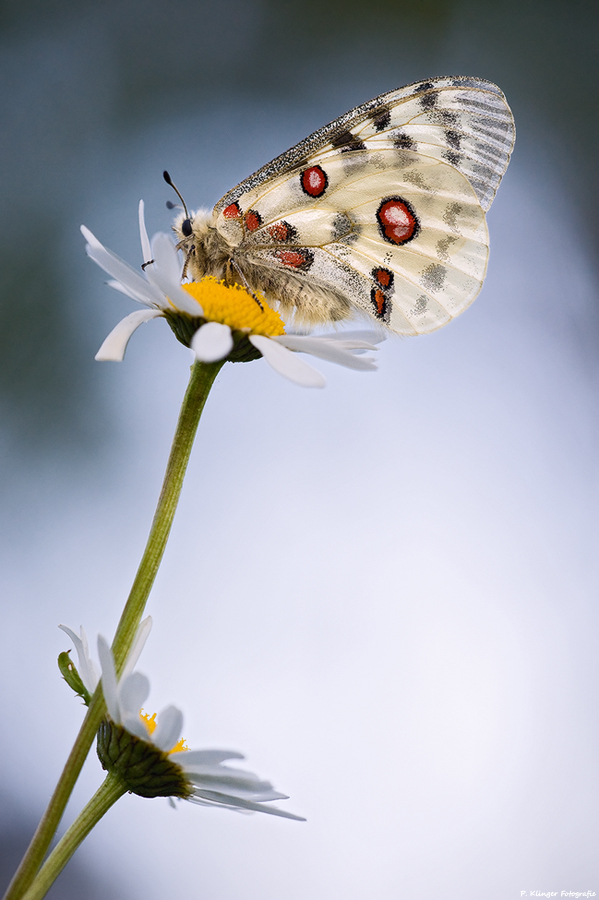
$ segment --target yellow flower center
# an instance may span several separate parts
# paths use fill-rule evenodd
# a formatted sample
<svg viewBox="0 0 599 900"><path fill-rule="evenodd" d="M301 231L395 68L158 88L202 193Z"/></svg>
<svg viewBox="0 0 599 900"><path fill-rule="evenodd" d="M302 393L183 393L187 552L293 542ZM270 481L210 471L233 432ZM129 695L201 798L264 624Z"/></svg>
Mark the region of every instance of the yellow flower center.
<svg viewBox="0 0 599 900"><path fill-rule="evenodd" d="M285 334L283 321L277 312L268 306L262 294L257 293L262 308L253 296L244 288L239 285L228 286L210 275L197 282L185 283L180 286L202 306L204 316L207 320L219 322L227 325L233 329L259 335L272 336Z"/></svg>
<svg viewBox="0 0 599 900"><path fill-rule="evenodd" d="M142 710L139 711L140 718L145 724L151 736L153 734L156 728L156 713L153 713L151 717ZM168 754L184 751L189 749L186 743L185 739L181 738L175 746L168 751Z"/></svg>

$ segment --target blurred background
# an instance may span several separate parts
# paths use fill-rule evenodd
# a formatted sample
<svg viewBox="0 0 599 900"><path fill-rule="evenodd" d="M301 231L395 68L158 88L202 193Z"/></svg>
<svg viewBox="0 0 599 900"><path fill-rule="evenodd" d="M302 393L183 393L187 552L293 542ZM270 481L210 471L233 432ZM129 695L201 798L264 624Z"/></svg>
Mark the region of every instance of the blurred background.
<svg viewBox="0 0 599 900"><path fill-rule="evenodd" d="M162 169L168 168L190 207L211 206L234 184L321 125L377 94L428 76L472 74L498 82L512 104L518 131L515 155L490 213L491 259L483 294L463 317L431 336L382 344L377 374L360 374L321 364L329 383L323 392L303 390L277 377L264 362L224 367L208 403L166 557L148 608L156 623L139 668L151 677L150 711L174 702L184 710L189 747L227 747L245 752L248 766L292 796L285 807L308 818L305 824L127 796L105 817L52 890L53 898L197 897L206 900L506 899L528 891L599 891L597 852L597 336L598 5L592 1L306 0L300 5L272 0L108 0L5 3L1 6L0 422L2 562L2 764L0 768L0 876L7 882L47 802L80 723L83 709L58 676L55 657L69 645L58 623L112 635L144 545L189 368L189 355L160 320L136 333L122 365L95 363L92 357L107 333L133 305L104 285L104 275L84 256L81 223L132 264L142 262L136 221L138 200L143 196L150 233L170 226ZM100 766L91 756L68 811L67 824L101 781Z"/></svg>

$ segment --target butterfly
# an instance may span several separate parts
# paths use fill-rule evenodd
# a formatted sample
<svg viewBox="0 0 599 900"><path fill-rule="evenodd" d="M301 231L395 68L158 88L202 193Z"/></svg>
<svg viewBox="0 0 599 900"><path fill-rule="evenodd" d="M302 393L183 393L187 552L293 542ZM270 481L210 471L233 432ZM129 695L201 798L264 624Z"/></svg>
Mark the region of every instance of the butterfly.
<svg viewBox="0 0 599 900"><path fill-rule="evenodd" d="M361 311L401 335L418 335L438 329L467 308L481 290L488 261L488 235L485 217L510 159L515 137L514 119L502 91L489 81L464 76L435 78L385 93L337 118L258 170L219 200L212 211L181 212L173 227L186 258L186 273L196 281L207 275L259 292L298 326L314 326L342 321Z"/></svg>

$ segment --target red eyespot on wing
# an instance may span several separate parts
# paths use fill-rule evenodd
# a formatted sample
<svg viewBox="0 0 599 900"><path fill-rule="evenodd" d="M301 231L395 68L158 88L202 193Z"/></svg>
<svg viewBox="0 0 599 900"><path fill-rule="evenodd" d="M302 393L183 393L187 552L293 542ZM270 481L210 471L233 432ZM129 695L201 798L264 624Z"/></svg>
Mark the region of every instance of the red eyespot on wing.
<svg viewBox="0 0 599 900"><path fill-rule="evenodd" d="M259 228L262 224L262 220L260 215L257 211L253 210L249 210L245 215L244 220L248 231L252 232Z"/></svg>
<svg viewBox="0 0 599 900"><path fill-rule="evenodd" d="M288 230L286 224L283 222L279 222L274 224L267 229L269 234L273 240L283 242L287 240L287 234Z"/></svg>
<svg viewBox="0 0 599 900"><path fill-rule="evenodd" d="M276 251L275 255L280 262L285 266L299 270L306 271L310 268L314 260L314 255L309 249L296 250L298 251L286 250L280 250Z"/></svg>
<svg viewBox="0 0 599 900"><path fill-rule="evenodd" d="M226 207L223 211L223 216L230 219L239 218L241 217L241 211L239 206L237 202L235 202Z"/></svg>
<svg viewBox="0 0 599 900"><path fill-rule="evenodd" d="M372 273L374 278L378 284L385 288L389 288L392 287L394 278L393 272L387 269L381 268L375 268Z"/></svg>
<svg viewBox="0 0 599 900"><path fill-rule="evenodd" d="M373 289L371 293L371 299L374 306L376 315L380 318L384 318L387 310L387 299L383 291L379 289Z"/></svg>
<svg viewBox="0 0 599 900"><path fill-rule="evenodd" d="M313 166L301 172L300 181L303 191L311 197L319 197L323 195L328 185L328 178L323 169L319 166Z"/></svg>
<svg viewBox="0 0 599 900"><path fill-rule="evenodd" d="M297 236L297 231L291 224L283 220L278 222L277 222L267 228L268 233L274 241L281 242L293 241Z"/></svg>
<svg viewBox="0 0 599 900"><path fill-rule="evenodd" d="M420 229L420 224L411 204L399 197L392 197L382 201L378 209L376 216L383 239L395 245L402 245L416 237Z"/></svg>

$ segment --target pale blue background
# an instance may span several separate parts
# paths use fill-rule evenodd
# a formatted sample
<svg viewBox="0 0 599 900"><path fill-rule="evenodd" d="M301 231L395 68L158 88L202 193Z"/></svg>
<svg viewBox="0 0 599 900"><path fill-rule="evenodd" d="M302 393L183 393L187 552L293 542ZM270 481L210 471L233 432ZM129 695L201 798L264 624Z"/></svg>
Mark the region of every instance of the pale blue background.
<svg viewBox="0 0 599 900"><path fill-rule="evenodd" d="M104 286L102 273L83 255L80 222L134 264L141 262L136 223L137 201L144 197L150 231L169 228L161 170L168 167L191 206L211 206L230 186L325 122L378 93L432 74L472 74L498 81L511 101L519 130L517 151L489 217L492 253L486 285L472 310L445 330L418 340L389 339L380 349L380 372L364 375L321 364L330 384L321 392L303 390L279 378L262 362L224 368L209 401L165 560L148 608L156 624L139 668L152 678L151 710L175 701L184 710L190 747L232 747L246 753L249 767L292 796L285 806L309 819L306 824L126 797L103 821L54 890L54 897L194 897L204 900L396 900L503 900L531 890L599 890L597 848L597 299L596 246L597 14L592 3L462 3L138 3L93 6L59 3L5 8L0 50L4 136L0 356L2 479L2 764L0 768L5 879L18 841L25 844L61 769L81 717L81 708L59 679L54 659L68 644L58 622L111 636L144 544L188 371L189 356L160 321L136 333L123 365L94 363L93 352L131 304ZM100 781L100 766L91 758L68 814L72 816Z"/></svg>

